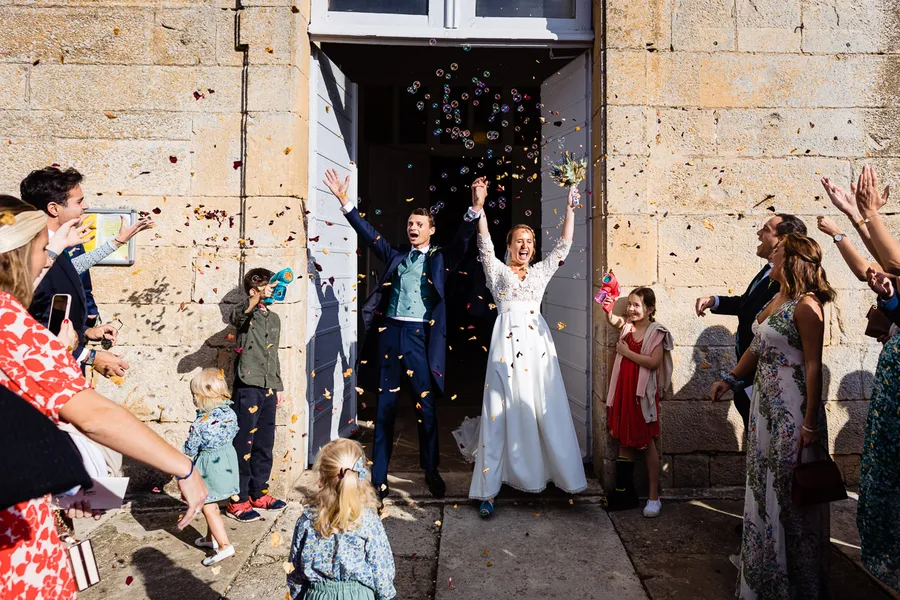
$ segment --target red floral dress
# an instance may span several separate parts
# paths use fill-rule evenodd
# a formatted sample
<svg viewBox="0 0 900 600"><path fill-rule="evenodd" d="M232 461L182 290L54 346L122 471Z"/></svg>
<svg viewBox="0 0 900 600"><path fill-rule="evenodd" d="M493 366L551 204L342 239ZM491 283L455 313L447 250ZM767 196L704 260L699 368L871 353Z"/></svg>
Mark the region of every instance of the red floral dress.
<svg viewBox="0 0 900 600"><path fill-rule="evenodd" d="M54 422L58 422L60 408L77 393L89 387L74 359L51 333L31 317L24 307L9 294L0 291L0 383L32 404ZM75 599L75 586L68 568L65 550L56 533L48 497L21 503L0 512L0 599L30 600Z"/></svg>
<svg viewBox="0 0 900 600"><path fill-rule="evenodd" d="M616 386L613 406L608 409L608 427L612 438L619 440L621 447L641 449L646 449L651 439L659 438L660 429L659 420L652 423L645 422L637 392L637 388L640 368L638 364L623 356L621 360ZM628 333L624 339L633 353L641 354L642 342L635 341L632 333ZM657 393L656 404L657 414L659 414L659 397Z"/></svg>

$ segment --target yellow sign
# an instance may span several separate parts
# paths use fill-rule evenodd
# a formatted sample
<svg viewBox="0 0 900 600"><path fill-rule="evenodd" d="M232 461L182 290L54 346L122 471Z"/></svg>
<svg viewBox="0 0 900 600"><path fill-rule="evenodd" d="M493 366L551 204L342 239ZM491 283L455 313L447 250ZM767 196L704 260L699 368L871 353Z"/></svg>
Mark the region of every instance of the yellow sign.
<svg viewBox="0 0 900 600"><path fill-rule="evenodd" d="M95 238L89 242L84 244L85 252L90 252L115 238L121 228L123 215L127 224L134 224L136 217L135 213L129 209L99 209L94 211L87 211L85 223L94 227ZM134 242L132 238L129 243L122 246L97 264L101 265L130 265L134 263Z"/></svg>

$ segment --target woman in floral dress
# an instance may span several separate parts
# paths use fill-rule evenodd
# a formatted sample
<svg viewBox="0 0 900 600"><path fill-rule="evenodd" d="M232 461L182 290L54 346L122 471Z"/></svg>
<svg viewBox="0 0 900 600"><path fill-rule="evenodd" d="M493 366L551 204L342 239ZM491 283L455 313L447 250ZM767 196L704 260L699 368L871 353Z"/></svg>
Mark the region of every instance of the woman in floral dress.
<svg viewBox="0 0 900 600"><path fill-rule="evenodd" d="M45 214L11 196L0 196L0 384L32 405L55 423L61 420L74 425L92 440L173 475L184 476L178 483L189 505L179 525L183 530L202 506L208 492L199 474L194 471L191 460L177 451L125 409L98 394L89 387L75 360L56 336L32 318L25 308L33 293L33 282L55 257L47 258L48 236ZM23 600L66 600L75 598L75 584L67 566L66 553L56 532L48 496L19 503L0 512L0 598ZM61 228L54 237L67 236ZM57 246L53 254L62 253Z"/></svg>
<svg viewBox="0 0 900 600"><path fill-rule="evenodd" d="M822 398L822 354L824 331L823 305L833 299L834 295L821 264L821 250L815 240L793 232L782 239L773 253L771 277L780 283L781 291L762 311L754 324L755 339L734 370L713 385L712 396L715 402L755 367L757 371L754 382L747 441L747 478L738 595L741 599L816 600L828 597L828 563L830 548L829 504L798 508L792 502L793 473L802 452L804 461L826 450L827 438L825 408Z"/></svg>

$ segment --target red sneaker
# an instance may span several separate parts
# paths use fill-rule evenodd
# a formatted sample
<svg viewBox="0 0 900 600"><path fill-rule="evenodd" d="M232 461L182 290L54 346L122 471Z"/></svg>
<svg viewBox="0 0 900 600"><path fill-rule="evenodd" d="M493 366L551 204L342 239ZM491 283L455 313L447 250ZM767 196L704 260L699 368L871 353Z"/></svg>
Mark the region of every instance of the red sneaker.
<svg viewBox="0 0 900 600"><path fill-rule="evenodd" d="M279 510L286 507L286 503L273 497L268 494L266 494L261 497L256 499L251 498L250 503L253 508L267 510Z"/></svg>
<svg viewBox="0 0 900 600"><path fill-rule="evenodd" d="M229 517L242 522L250 522L260 520L262 519L261 515L255 510L253 508L250 501L244 501L246 502L239 503L229 502L226 509L226 515Z"/></svg>

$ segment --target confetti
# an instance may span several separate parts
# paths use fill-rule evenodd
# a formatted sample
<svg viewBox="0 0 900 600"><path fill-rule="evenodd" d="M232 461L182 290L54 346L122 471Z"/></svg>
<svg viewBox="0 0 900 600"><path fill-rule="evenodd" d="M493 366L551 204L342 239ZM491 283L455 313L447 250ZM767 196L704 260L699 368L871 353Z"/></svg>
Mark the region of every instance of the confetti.
<svg viewBox="0 0 900 600"><path fill-rule="evenodd" d="M116 119L117 117L118 116L113 113L108 111L104 111L103 114L109 119Z"/></svg>
<svg viewBox="0 0 900 600"><path fill-rule="evenodd" d="M563 330L566 328L566 324L562 322L557 322L556 328L558 329L556 330Z"/></svg>
<svg viewBox="0 0 900 600"><path fill-rule="evenodd" d="M294 565L290 562L284 562L282 566L284 571L287 575L290 575L295 569ZM289 596L288 594L288 599L286 600L289 600Z"/></svg>
<svg viewBox="0 0 900 600"><path fill-rule="evenodd" d="M130 586L133 581L134 581L134 577L129 575L129 576L126 577L125 581L126 585Z"/></svg>
<svg viewBox="0 0 900 600"><path fill-rule="evenodd" d="M161 492L160 488L156 487L155 486L152 490L153 493L161 493Z"/></svg>
<svg viewBox="0 0 900 600"><path fill-rule="evenodd" d="M298 419L298 416L295 414L294 413L291 417L291 423L296 423Z"/></svg>
<svg viewBox="0 0 900 600"><path fill-rule="evenodd" d="M270 538L270 543L273 548L276 548L280 546L282 542L281 534L277 531L271 533Z"/></svg>
<svg viewBox="0 0 900 600"><path fill-rule="evenodd" d="M244 455L243 458L246 461L248 461L252 454L248 453Z"/></svg>
<svg viewBox="0 0 900 600"><path fill-rule="evenodd" d="M252 414L258 411L258 406L253 406L248 409L251 414Z"/></svg>
<svg viewBox="0 0 900 600"><path fill-rule="evenodd" d="M211 568L211 573L215 576L219 575L221 572L222 567L218 566L215 566Z"/></svg>

